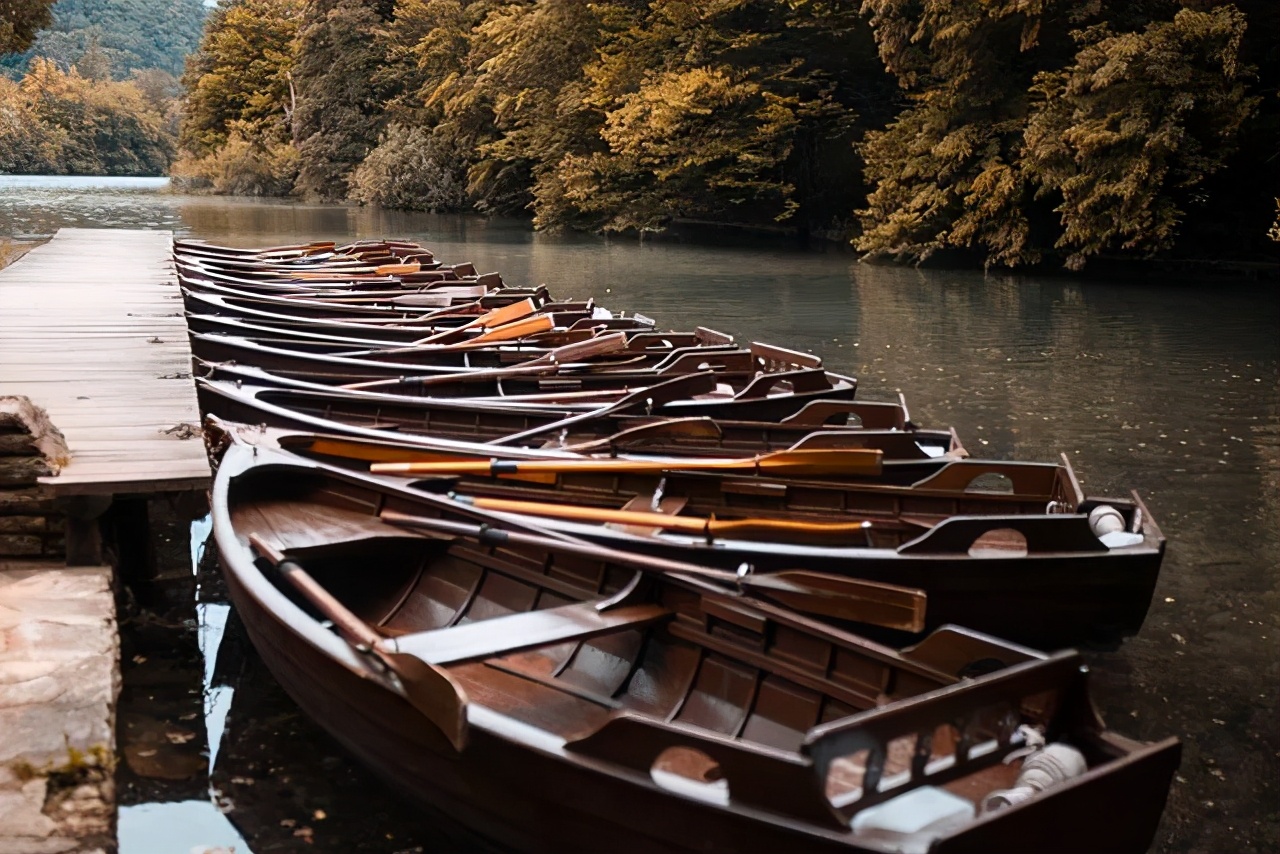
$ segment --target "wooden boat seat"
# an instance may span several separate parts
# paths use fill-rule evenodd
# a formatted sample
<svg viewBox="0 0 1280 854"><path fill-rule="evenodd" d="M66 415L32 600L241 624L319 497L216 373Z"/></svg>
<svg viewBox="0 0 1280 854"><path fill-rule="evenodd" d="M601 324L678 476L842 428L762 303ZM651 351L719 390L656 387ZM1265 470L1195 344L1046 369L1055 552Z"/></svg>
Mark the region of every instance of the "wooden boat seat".
<svg viewBox="0 0 1280 854"><path fill-rule="evenodd" d="M443 665L494 657L526 649L588 638L625 628L645 625L674 616L674 612L655 604L628 605L601 611L591 603L574 604L516 614L445 628L403 635L392 641L398 651L415 655L432 664Z"/></svg>

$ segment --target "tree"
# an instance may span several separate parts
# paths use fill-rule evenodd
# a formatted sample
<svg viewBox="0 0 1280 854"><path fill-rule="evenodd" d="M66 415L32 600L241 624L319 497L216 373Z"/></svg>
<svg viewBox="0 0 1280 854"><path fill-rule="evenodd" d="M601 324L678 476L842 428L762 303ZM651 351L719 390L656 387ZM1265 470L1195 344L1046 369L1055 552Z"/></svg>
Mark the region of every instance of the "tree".
<svg viewBox="0 0 1280 854"><path fill-rule="evenodd" d="M350 179L350 198L355 201L395 208L441 212L462 210L467 201L465 172L440 137L434 136L430 128L395 123L390 126L378 145L357 168Z"/></svg>
<svg viewBox="0 0 1280 854"><path fill-rule="evenodd" d="M35 40L37 33L52 22L52 14L51 10L54 0L0 0L0 55L18 53L27 50Z"/></svg>
<svg viewBox="0 0 1280 854"><path fill-rule="evenodd" d="M1147 250L1170 246L1189 189L1220 168L1253 104L1243 88L1249 73L1237 57L1245 19L1229 4L1208 13L1180 11L1171 3L1101 5L1095 2L944 0L870 0L866 3L886 67L897 76L911 103L886 129L870 134L861 149L873 190L860 214L863 232L855 244L868 253L918 261L947 246L976 250L989 266L1034 263L1051 251L1075 269L1103 249Z"/></svg>
<svg viewBox="0 0 1280 854"><path fill-rule="evenodd" d="M349 178L350 198L364 203L437 211L458 211L470 205L466 175L476 155L479 133L485 140L493 138L492 111L474 91L475 75L468 65L471 60L472 29L477 15L483 17L487 3L465 5L457 0L401 0L395 6L391 23L378 30L379 50L386 60L372 82L384 95L387 127L370 153Z"/></svg>
<svg viewBox="0 0 1280 854"><path fill-rule="evenodd" d="M660 227L674 218L710 219L724 222L824 224L837 217L840 203L827 192L833 175L821 167L831 165L852 184L851 170L828 161L815 168L814 160L847 148L856 130L855 85L844 72L871 57L871 42L849 3L778 3L765 0L657 0L649 4L600 6L598 59L585 66L585 81L564 87L559 102L579 103L595 111L578 116L577 127L594 129L594 138L581 133L554 165L554 180L538 181L534 204L538 224L586 223L609 230ZM815 57L831 62L827 69L816 65Z"/></svg>
<svg viewBox="0 0 1280 854"><path fill-rule="evenodd" d="M53 171L72 174L137 175L159 175L166 171L173 154L173 139L165 133L164 119L133 83L84 78L74 69L64 72L50 60L37 58L19 87L47 149L57 151Z"/></svg>
<svg viewBox="0 0 1280 854"><path fill-rule="evenodd" d="M294 74L298 89L296 120L300 167L295 189L305 196L328 200L341 199L347 195L350 175L374 147L383 123L382 101L373 81L384 61L382 43L376 36L386 22L379 8L358 0L310 0L306 7L298 37L298 52Z"/></svg>
<svg viewBox="0 0 1280 854"><path fill-rule="evenodd" d="M1072 269L1081 269L1087 257L1111 247L1147 251L1170 248L1185 213L1187 196L1228 159L1240 129L1258 102L1244 93L1248 70L1240 66L1238 53L1245 26L1244 15L1230 5L1207 13L1182 9L1172 21L1152 23L1139 32L1115 34L1104 24L1079 33L1082 48L1069 68L1038 74L1032 90L1036 98L1025 132L1024 169L1036 186L1037 195L1057 200L1063 230L1054 247L1066 252L1066 265Z"/></svg>
<svg viewBox="0 0 1280 854"><path fill-rule="evenodd" d="M1026 117L1027 89L1046 54L1053 54L1065 32L1044 32L1045 13L1052 0L989 2L982 0L868 0L865 4L884 66L897 77L909 104L884 130L869 133L860 149L872 190L860 215L863 232L855 244L865 252L918 261L947 246L976 246L986 251L988 263L1018 264L1039 259L1032 235L1031 193L1016 166L1020 153L1022 127ZM1056 10L1078 20L1079 12Z"/></svg>
<svg viewBox="0 0 1280 854"><path fill-rule="evenodd" d="M173 167L173 176L195 186L209 186L216 192L252 195L284 195L291 192L297 173L295 91L292 75L303 0L234 0L211 13L199 51L190 58L182 82L187 98L179 134L180 157Z"/></svg>
<svg viewBox="0 0 1280 854"><path fill-rule="evenodd" d="M52 11L52 20L41 25L42 30L22 54L6 58L2 64L21 74L35 57L50 58L64 68L77 63L90 50L99 51L118 80L126 78L136 69L159 68L175 75L182 73L184 58L198 47L206 10L201 0L58 0Z"/></svg>
<svg viewBox="0 0 1280 854"><path fill-rule="evenodd" d="M269 145L293 139L291 73L295 61L294 46L301 15L301 0L235 0L212 13L199 50L190 58L182 83L187 93L186 106L179 142L185 154L196 157L208 155L226 143L233 123L250 137Z"/></svg>
<svg viewBox="0 0 1280 854"><path fill-rule="evenodd" d="M512 212L532 206L538 225L560 224L562 182L557 170L570 154L597 147L601 115L588 100L583 61L595 55L601 41L601 14L607 11L604 7L568 0L547 0L537 3L514 4L492 11L473 32L471 63L480 72L475 75L472 93L461 92L450 105L453 110L467 104L474 111L482 105L493 132L471 134L479 153L469 171L471 192L482 209Z"/></svg>
<svg viewBox="0 0 1280 854"><path fill-rule="evenodd" d="M0 76L0 173L29 174L48 174L57 172L65 133L46 125L35 111L19 84Z"/></svg>

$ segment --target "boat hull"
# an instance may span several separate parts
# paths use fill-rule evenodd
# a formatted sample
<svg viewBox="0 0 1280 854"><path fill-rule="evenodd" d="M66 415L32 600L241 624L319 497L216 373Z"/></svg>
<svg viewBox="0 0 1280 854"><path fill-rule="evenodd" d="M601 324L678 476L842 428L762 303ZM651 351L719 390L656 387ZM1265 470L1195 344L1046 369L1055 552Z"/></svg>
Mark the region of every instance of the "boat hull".
<svg viewBox="0 0 1280 854"><path fill-rule="evenodd" d="M564 756L553 744L541 750L506 739L495 728L472 725L470 742L461 755L397 693L378 679L332 657L263 602L235 573L227 573L228 592L265 664L295 702L360 761L380 775L397 795L418 801L507 850L534 852L645 852L748 852L877 850L851 846L847 838L814 836L777 816L754 822L674 795L641 779L621 781ZM976 821L966 833L944 839L930 851L942 852L1141 852L1151 844L1180 755L1176 738L1138 749L1118 764L1091 772L1047 796L1000 813L999 820ZM1065 820L1094 813L1103 805L1123 810L1126 819L1104 836L1093 822Z"/></svg>

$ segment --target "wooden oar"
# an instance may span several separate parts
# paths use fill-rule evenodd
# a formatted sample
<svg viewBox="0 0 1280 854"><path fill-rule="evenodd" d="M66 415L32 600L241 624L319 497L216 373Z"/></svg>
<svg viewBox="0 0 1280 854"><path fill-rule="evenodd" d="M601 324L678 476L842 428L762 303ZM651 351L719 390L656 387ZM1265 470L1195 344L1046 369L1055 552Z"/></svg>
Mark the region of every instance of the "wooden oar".
<svg viewBox="0 0 1280 854"><path fill-rule="evenodd" d="M454 499L480 509L559 519L641 526L703 535L709 542L715 538L801 535L831 537L847 537L854 534L865 535L873 523L866 520L851 522L807 522L791 520L758 518L723 520L712 517L682 517L661 513L495 498L455 495Z"/></svg>
<svg viewBox="0 0 1280 854"><path fill-rule="evenodd" d="M372 656L397 677L407 700L438 728L456 749L461 751L467 743L468 729L466 710L468 700L465 691L446 671L410 654L395 652L387 647L378 633L327 591L296 561L291 560L256 533L249 533L248 540L253 549L334 625L338 632L357 652Z"/></svg>
<svg viewBox="0 0 1280 854"><path fill-rule="evenodd" d="M507 377L556 372L567 363L579 361L623 349L627 344L627 334L621 333L602 335L549 350L537 357L509 367L462 372L454 374L413 377L403 377L341 385L341 389L362 390L392 386L410 385L427 387L451 382L485 381Z"/></svg>
<svg viewBox="0 0 1280 854"><path fill-rule="evenodd" d="M375 268L375 274L381 276L396 276L418 272L422 266L417 261L408 263L392 263L380 265Z"/></svg>
<svg viewBox="0 0 1280 854"><path fill-rule="evenodd" d="M773 475L875 475L881 473L882 453L879 449L816 449L812 450L779 451L746 458L676 459L637 459L597 458L541 460L460 460L455 462L395 463L374 464L370 469L373 473L408 475L443 474L464 474L496 476L527 473L618 472L655 473L666 471L722 470Z"/></svg>
<svg viewBox="0 0 1280 854"><path fill-rule="evenodd" d="M526 298L489 311L462 325L413 341L414 346L439 343L459 338L459 332L465 338L465 331L478 326L489 330L527 317L537 311L538 307L533 298Z"/></svg>
<svg viewBox="0 0 1280 854"><path fill-rule="evenodd" d="M801 612L846 621L857 622L910 632L924 630L926 595L922 590L860 579L799 570L785 570L756 574L745 567L736 573L695 564L612 549L567 536L543 536L415 515L385 509L380 512L381 520L397 526L424 529L476 539L482 544L499 546L510 543L561 552L631 566L651 572L680 574L710 580L743 592L766 597Z"/></svg>

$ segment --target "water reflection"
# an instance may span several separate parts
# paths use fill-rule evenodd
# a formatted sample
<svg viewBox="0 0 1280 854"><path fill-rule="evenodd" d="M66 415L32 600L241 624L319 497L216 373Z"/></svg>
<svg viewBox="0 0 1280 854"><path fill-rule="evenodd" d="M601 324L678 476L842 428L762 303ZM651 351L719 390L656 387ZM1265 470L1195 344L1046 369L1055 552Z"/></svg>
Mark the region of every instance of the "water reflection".
<svg viewBox="0 0 1280 854"><path fill-rule="evenodd" d="M1097 696L1115 729L1148 740L1175 733L1187 740L1185 758L1157 844L1161 851L1269 849L1277 840L1264 824L1276 798L1274 759L1280 728L1275 712L1280 660L1274 653L1280 611L1280 295L1273 286L991 275L863 265L841 249L808 253L765 242L713 247L531 233L523 222L266 201L196 198L136 189L21 187L0 182L0 229L8 236L49 234L64 225L160 227L222 243L249 245L386 236L422 240L450 261L470 260L515 284L548 283L558 296L594 296L611 308L641 310L666 327L705 324L750 340L764 340L822 355L830 368L859 375L861 397L884 400L904 392L918 422L955 425L974 453L1044 460L1065 452L1090 493L1140 491L1171 540L1159 587L1144 631L1115 653L1093 657ZM272 682L247 668L255 688L232 697L222 745L216 746L217 706L209 703L212 774L239 809L270 817L257 828L300 817L323 778L346 774L346 761L322 735L304 743L321 757L274 758L285 745L271 734L307 726L261 701ZM259 784L220 783L231 756L256 763L253 781L288 775L283 804L244 806ZM330 850L395 850L400 838L376 842L366 836L346 848L329 835ZM225 613L202 601L203 619L211 626ZM230 813L252 846L259 832ZM220 676L209 673L201 686L217 693Z"/></svg>
<svg viewBox="0 0 1280 854"><path fill-rule="evenodd" d="M240 854L323 851L421 853L430 824L422 812L398 801L295 708L254 653L236 616L227 603L206 516L185 528L157 501L150 508L157 530L159 573L151 579L130 578L121 608L123 689L120 697L118 735L123 762L118 772L118 854ZM466 844L433 844L432 850L466 850ZM440 830L430 839L447 839Z"/></svg>
<svg viewBox="0 0 1280 854"><path fill-rule="evenodd" d="M207 852L249 852L248 845L225 816L206 800L152 802L119 809L118 817L118 849L121 854L203 854Z"/></svg>

